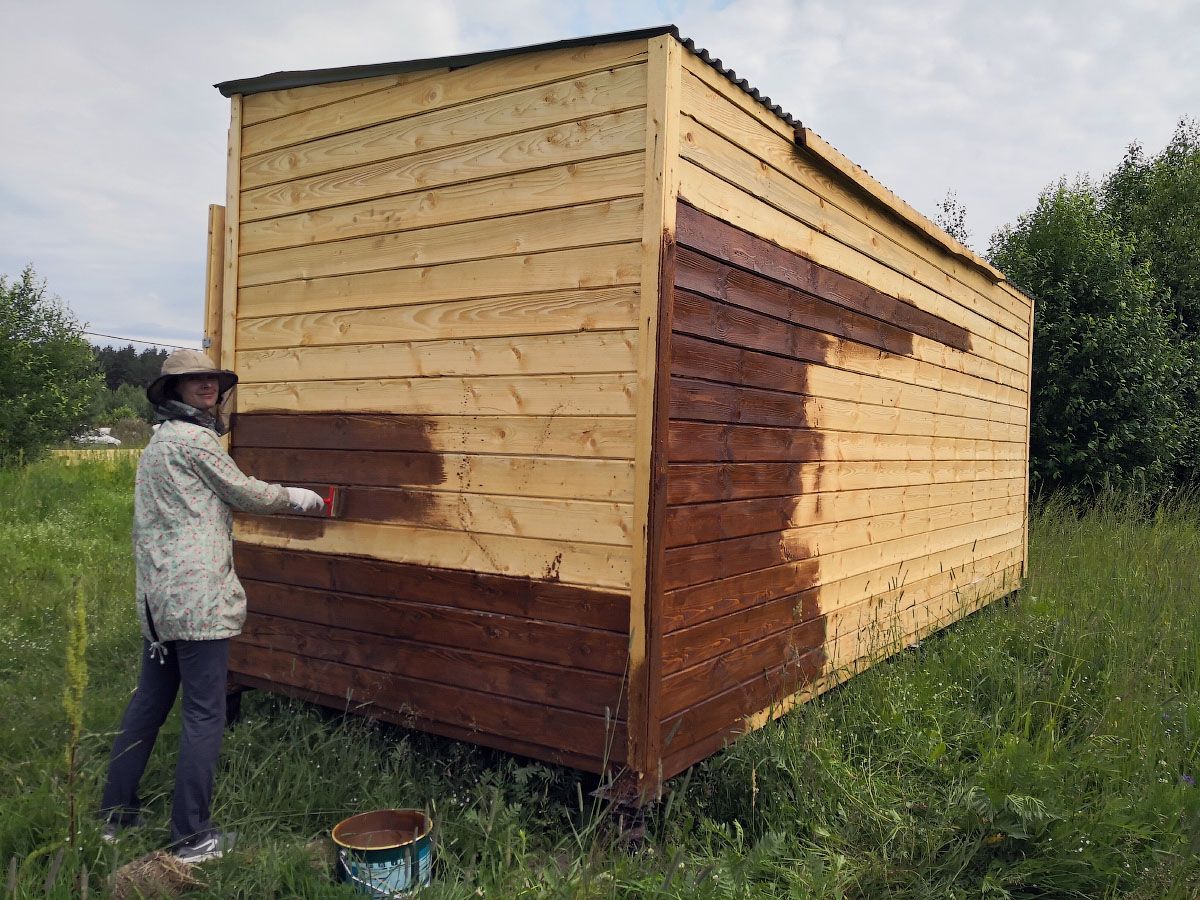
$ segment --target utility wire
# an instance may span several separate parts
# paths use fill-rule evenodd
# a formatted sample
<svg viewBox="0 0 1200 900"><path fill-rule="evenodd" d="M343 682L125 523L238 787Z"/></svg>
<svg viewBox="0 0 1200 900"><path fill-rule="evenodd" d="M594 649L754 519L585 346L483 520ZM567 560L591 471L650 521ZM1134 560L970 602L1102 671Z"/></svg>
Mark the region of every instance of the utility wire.
<svg viewBox="0 0 1200 900"><path fill-rule="evenodd" d="M149 341L87 331L83 331L82 333L89 336L99 337L142 344L147 344L153 346L169 347L175 349L200 349L192 346L183 346L166 343Z"/></svg>

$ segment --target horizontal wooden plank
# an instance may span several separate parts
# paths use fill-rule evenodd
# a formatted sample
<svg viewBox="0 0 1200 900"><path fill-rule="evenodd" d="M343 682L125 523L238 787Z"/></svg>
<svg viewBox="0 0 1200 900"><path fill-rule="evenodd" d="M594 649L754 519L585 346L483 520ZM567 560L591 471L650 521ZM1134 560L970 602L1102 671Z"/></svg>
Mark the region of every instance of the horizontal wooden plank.
<svg viewBox="0 0 1200 900"><path fill-rule="evenodd" d="M636 287L622 287L508 297L492 297L418 305L245 319L238 322L239 348L243 350L414 341L468 339L615 330L629 327L639 299Z"/></svg>
<svg viewBox="0 0 1200 900"><path fill-rule="evenodd" d="M253 615L274 616L316 626L320 630L345 629L445 648L478 651L519 660L537 661L564 667L620 676L624 670L624 643L621 636L615 632L419 602L368 597L336 591L246 580L248 609Z"/></svg>
<svg viewBox="0 0 1200 900"><path fill-rule="evenodd" d="M977 460L995 459L1015 460L1024 458L1024 444L1020 442L1003 442L906 435L880 435L827 430L815 431L806 427L773 427L672 421L668 433L668 453L671 462L704 462L723 461L738 462L771 461L778 462L890 460Z"/></svg>
<svg viewBox="0 0 1200 900"><path fill-rule="evenodd" d="M462 146L454 146L242 191L242 221L252 221L409 192L597 158L644 150L644 109L634 109L517 134L507 135Z"/></svg>
<svg viewBox="0 0 1200 900"><path fill-rule="evenodd" d="M768 426L786 426L800 424L815 430L830 430L879 434L902 434L950 438L1024 442L1026 429L1023 416L1018 424L995 419L970 417L914 409L896 405L881 405L857 399L846 400L752 387L747 387L673 376L670 381L670 417L677 420ZM816 374L811 380L824 387L813 388L833 393L839 385ZM785 386L808 389L803 372L798 374L797 383ZM1012 417L1013 407L1000 407L1006 419ZM909 393L899 386L896 393L913 402ZM889 398L885 394L878 398L881 403ZM970 412L982 411L968 406Z"/></svg>
<svg viewBox="0 0 1200 900"><path fill-rule="evenodd" d="M1020 478L1004 480L871 489L845 492L670 506L665 515L665 546L680 547L754 534L762 534L828 525L883 521L892 516L915 515L923 511L961 504L991 503L996 501L1017 502L1017 509L1023 509L1024 481Z"/></svg>
<svg viewBox="0 0 1200 900"><path fill-rule="evenodd" d="M545 127L646 105L646 72L642 64L617 68L481 100L420 113L270 151L242 157L242 189L253 188L339 169Z"/></svg>
<svg viewBox="0 0 1200 900"><path fill-rule="evenodd" d="M992 285L972 287L954 278L884 234L874 231L833 204L826 202L811 189L788 178L782 173L763 163L747 151L710 130L694 119L684 119L681 148L683 156L715 175L735 184L755 197L843 244L869 256L1021 337L1028 337L1028 316L1016 314L992 298Z"/></svg>
<svg viewBox="0 0 1200 900"><path fill-rule="evenodd" d="M669 466L667 500L670 505L750 498L876 489L906 485L918 486L951 482L983 481L1024 477L1025 465L1018 461L936 461L914 461L790 463L674 463Z"/></svg>
<svg viewBox="0 0 1200 900"><path fill-rule="evenodd" d="M641 196L463 223L266 252L242 257L238 269L239 286L246 286L445 263L631 241L640 238L642 201Z"/></svg>
<svg viewBox="0 0 1200 900"><path fill-rule="evenodd" d="M405 620L398 622L398 632L381 633L377 628L354 630L340 624L318 624L254 611L250 613L237 641L309 659L322 659L441 684L476 690L486 686L489 692L545 706L575 710L598 716L623 719L620 674L601 673L477 650L437 644L405 635ZM379 613L403 617L406 610L399 608Z"/></svg>
<svg viewBox="0 0 1200 900"><path fill-rule="evenodd" d="M231 434L234 448L253 447L341 450L383 450L477 454L535 455L622 459L633 459L633 417L507 416L434 416L325 413L305 414L238 413L234 420Z"/></svg>
<svg viewBox="0 0 1200 900"><path fill-rule="evenodd" d="M261 518L240 516L235 520L234 537L242 542L315 552L355 554L383 560L562 582L570 584L625 590L629 587L630 552L628 547L448 531L400 525L365 523L287 517Z"/></svg>
<svg viewBox="0 0 1200 900"><path fill-rule="evenodd" d="M673 375L739 386L901 408L934 414L980 419L1025 425L1026 405L999 404L988 400L841 369L722 342L733 339L731 335L715 335L716 340L702 340L693 336L680 334L673 337L671 350Z"/></svg>
<svg viewBox="0 0 1200 900"><path fill-rule="evenodd" d="M357 705L366 704L404 714L416 724L422 719L444 722L466 729L552 745L569 753L597 758L605 757L610 740L614 745L624 741L624 724L577 712L546 707L506 697L366 669L269 650L244 643L234 643L231 654L231 671L275 684L303 688L327 696L343 698L343 704Z"/></svg>
<svg viewBox="0 0 1200 900"><path fill-rule="evenodd" d="M631 502L633 494L632 463L622 460L441 453L248 448L234 446L233 459L246 471L266 480L293 483L350 484L520 496Z"/></svg>
<svg viewBox="0 0 1200 900"><path fill-rule="evenodd" d="M364 128L382 122L577 76L644 61L647 49L644 41L598 45L572 50L513 55L445 72L432 72L430 77L341 101L270 123L246 128L243 143L243 155L247 156L277 147L300 143L331 134Z"/></svg>
<svg viewBox="0 0 1200 900"><path fill-rule="evenodd" d="M392 195L361 202L241 224L239 253L248 254L365 236L393 233L637 195L642 189L645 162L641 151L462 183Z"/></svg>
<svg viewBox="0 0 1200 900"><path fill-rule="evenodd" d="M1015 529L1008 533L989 537L980 535L953 546L945 546L944 536L935 534L938 544L913 548L914 540L890 548L890 559L873 568L864 558L867 554L850 551L843 560L830 559L826 574L818 572L818 560L806 560L666 593L664 597L664 628L671 630L820 586L823 608L833 610L964 564L1011 550L1019 552L1022 531ZM842 562L868 563L866 567L849 574L838 574Z"/></svg>
<svg viewBox="0 0 1200 900"><path fill-rule="evenodd" d="M631 506L620 503L514 496L337 485L337 518L344 521L388 523L484 534L505 535L629 547L631 539ZM302 483L297 484L324 494L330 484Z"/></svg>
<svg viewBox="0 0 1200 900"><path fill-rule="evenodd" d="M430 341L414 341L318 347L308 346L263 350L242 350L236 355L240 385L262 382L386 378L628 372L636 370L637 330Z"/></svg>
<svg viewBox="0 0 1200 900"><path fill-rule="evenodd" d="M324 84L317 84L245 95L243 99L243 125L247 126L337 102L343 100L445 73L447 69L433 69L424 71L395 74Z"/></svg>
<svg viewBox="0 0 1200 900"><path fill-rule="evenodd" d="M625 635L629 622L627 594L577 587L553 582L382 561L353 556L322 554L234 543L235 568L241 578L393 600L401 600L612 631ZM318 624L337 625L336 608L313 620Z"/></svg>
<svg viewBox="0 0 1200 900"><path fill-rule="evenodd" d="M581 292L588 289L636 286L641 264L638 244L623 244L546 252L542 253L291 282L240 289L238 319L387 307L421 306L439 301L482 299L497 303L500 311L508 309L500 299L507 295L541 295L543 307L552 315L556 307L569 314L578 301L596 302ZM422 331L397 332L393 339L419 338ZM243 328L252 336L263 326L239 323L239 330ZM461 336L443 331L428 332L430 337L444 338ZM630 327L630 320L613 321L606 327ZM568 331L567 325L560 324L543 330ZM373 342L384 338L367 336L358 342ZM348 319L326 319L309 322L344 322ZM525 309L516 298L508 300L519 309ZM354 340L340 330L342 342ZM578 322L580 317L572 315L569 321Z"/></svg>
<svg viewBox="0 0 1200 900"><path fill-rule="evenodd" d="M1024 406L1024 390L996 380L1012 381L1007 369L864 314L753 275L745 271L683 248L677 254L674 331L765 350L885 377L904 374L903 380L961 394Z"/></svg>
<svg viewBox="0 0 1200 900"><path fill-rule="evenodd" d="M835 206L880 235L889 238L928 262L938 270L975 289L983 292L1015 314L1022 315L1029 307L1028 303L1013 303L995 283L992 275L980 272L974 262L961 260L938 244L931 246L926 235L897 220L891 209L864 199L862 192L846 182L808 152L798 151L793 131L783 133L763 128L761 122L745 114L740 91L702 77L706 90L697 91L685 76L687 84L682 103L685 120L700 120L710 129L748 151L768 165L820 196L827 206Z"/></svg>
<svg viewBox="0 0 1200 900"><path fill-rule="evenodd" d="M829 309L830 304L879 321L862 325L889 323L910 334L923 337L963 352L972 351L971 330L881 291L871 285L741 229L684 203L679 205L677 242L694 252L682 254L683 273L677 273L677 279L686 275L702 284L702 290L723 289L728 293L716 295L735 303L740 297L783 318L794 311L797 321L829 319L837 313ZM737 281L727 289L719 282L713 286L713 273L719 277L724 272L704 262L706 257L744 270L742 274L729 273ZM816 297L826 304L812 302Z"/></svg>
<svg viewBox="0 0 1200 900"><path fill-rule="evenodd" d="M735 107L788 142L793 142L796 128L747 93L740 85L731 83L727 77L693 52L684 52L682 56L683 72L681 84L691 78L695 78L707 85L719 96L727 98Z"/></svg>
<svg viewBox="0 0 1200 900"><path fill-rule="evenodd" d="M820 234L685 160L681 160L679 167L681 182L680 197L702 212L729 223L739 229L750 229L757 236L796 254L802 255L861 284L868 285L880 292L944 319L969 331L971 335L970 349L973 354L1015 372L1022 371L1028 341L1004 329L887 267ZM720 258L733 259L722 253L713 253Z"/></svg>
<svg viewBox="0 0 1200 900"><path fill-rule="evenodd" d="M295 411L300 412L362 412L485 415L633 415L635 408L636 375L632 373L613 373L601 375L505 376L466 378L453 376L403 379L366 379L246 384L238 389L238 409L247 412Z"/></svg>
<svg viewBox="0 0 1200 900"><path fill-rule="evenodd" d="M695 762L706 757L745 732L757 728L826 690L885 655L903 647L902 643L882 652L880 657L866 659L852 667L831 658L826 660L824 674L815 678L807 676L810 669L801 670L802 680L796 691L796 673L785 666L758 675L752 680L729 688L724 692L663 722L664 735L672 735L671 752L664 754L663 767L664 777L670 777ZM1011 591L1013 586L1002 576L991 576L970 587L951 594L959 616ZM745 712L756 704L759 711L749 715ZM790 683L794 692L788 693ZM953 621L948 616L943 622Z"/></svg>
<svg viewBox="0 0 1200 900"><path fill-rule="evenodd" d="M903 538L928 534L955 527L1021 513L1024 508L1024 498L1018 496L993 500L963 503L829 524L805 525L791 529L753 534L704 543L672 547L665 552L663 581L665 591L812 558L823 558L857 548L878 545Z"/></svg>

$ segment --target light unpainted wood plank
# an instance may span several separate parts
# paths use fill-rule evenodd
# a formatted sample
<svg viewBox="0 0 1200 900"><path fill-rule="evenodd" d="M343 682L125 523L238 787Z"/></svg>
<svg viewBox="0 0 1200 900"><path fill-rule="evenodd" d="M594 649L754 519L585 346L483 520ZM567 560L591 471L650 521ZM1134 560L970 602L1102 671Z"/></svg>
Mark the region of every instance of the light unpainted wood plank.
<svg viewBox="0 0 1200 900"><path fill-rule="evenodd" d="M634 417L516 416L450 416L418 416L412 426L418 438L412 444L382 448L400 450L422 448L434 453L489 454L524 456L553 456L633 460ZM273 439L250 443L245 428L237 429L236 445L300 449L330 444L314 442L311 431L298 427L288 431L286 440ZM397 426L388 416L379 426L385 430ZM335 449L346 449L339 442Z"/></svg>
<svg viewBox="0 0 1200 900"><path fill-rule="evenodd" d="M683 156L710 172L737 185L759 199L848 246L871 257L1024 338L1028 333L1024 315L1015 314L988 296L995 288L983 293L956 279L885 235L874 231L832 203L826 201L806 186L792 180L736 144L715 133L693 118L685 116L681 149Z"/></svg>
<svg viewBox="0 0 1200 900"><path fill-rule="evenodd" d="M398 487L447 492L605 501L627 503L633 499L632 464L625 460L559 458L488 454L475 455L455 453L400 453L389 451L294 450L240 448L235 455L247 471L265 479L289 483L357 485L367 487Z"/></svg>
<svg viewBox="0 0 1200 900"><path fill-rule="evenodd" d="M287 522L265 518L249 520L239 518L234 527L234 539L250 544L324 553L345 554L450 569L501 574L567 584L626 589L629 581L629 549L621 547L447 531L396 525L372 524L328 520L320 531L298 528L290 530Z"/></svg>
<svg viewBox="0 0 1200 900"><path fill-rule="evenodd" d="M238 280L239 225L241 218L239 175L243 132L241 117L241 94L230 97L231 109L230 127L228 133L226 203L223 232L220 317L221 340L218 357L214 360L220 368L228 370L234 365L237 334L237 321L240 314ZM238 391L230 390L220 405L220 416L227 422L237 413ZM228 448L229 437L222 435L222 447Z"/></svg>
<svg viewBox="0 0 1200 900"><path fill-rule="evenodd" d="M630 584L628 757L639 781L637 788L640 797L660 794L661 733L657 726L661 698L660 603L663 534L662 521L665 509L666 427L668 417L667 374L669 370L670 306L664 294L673 282L674 238L678 188L676 172L679 141L679 91L682 72L682 47L672 35L652 39L648 44L647 81L649 85L644 124L645 167L640 309L639 316L633 529Z"/></svg>
<svg viewBox="0 0 1200 900"><path fill-rule="evenodd" d="M222 317L224 263L223 257L225 236L225 207L213 204L209 206L208 215L205 294L204 334L206 339L206 351L214 361L222 358L220 353Z"/></svg>
<svg viewBox="0 0 1200 900"><path fill-rule="evenodd" d="M240 383L412 377L599 373L635 371L637 330L618 331L412 342L399 342L323 347L304 346L270 350L243 350L236 355Z"/></svg>
<svg viewBox="0 0 1200 900"><path fill-rule="evenodd" d="M631 504L624 503L424 491L404 491L404 504L397 504L399 512L389 522L481 534L500 535L628 547L631 539ZM420 511L414 514L404 511L401 507Z"/></svg>
<svg viewBox="0 0 1200 900"><path fill-rule="evenodd" d="M638 285L642 260L638 243L562 250L498 258L256 286L242 289L239 315L245 318L434 303L435 301L498 297L508 295Z"/></svg>
<svg viewBox="0 0 1200 900"><path fill-rule="evenodd" d="M449 70L441 68L322 84L307 85L295 88L261 92L244 97L243 106L244 125L252 125L399 85L443 74Z"/></svg>
<svg viewBox="0 0 1200 900"><path fill-rule="evenodd" d="M598 375L459 377L454 376L400 379L366 379L246 384L241 390L240 410L247 412L331 412L380 412L420 414L503 415L547 415L622 416L635 414L636 376L630 372Z"/></svg>
<svg viewBox="0 0 1200 900"><path fill-rule="evenodd" d="M643 110L636 109L524 133L520 133L347 169L245 191L242 196L244 222L356 202L535 169L643 150L644 145Z"/></svg>
<svg viewBox="0 0 1200 900"><path fill-rule="evenodd" d="M857 401L848 401L752 388L726 386L689 379L674 379L672 385L672 418L679 420L779 426L795 423L819 430L860 432L885 435L906 434L938 437L1005 441L1024 441L1026 434L1025 423L1016 424L982 418L970 418L893 406L883 406Z"/></svg>
<svg viewBox="0 0 1200 900"><path fill-rule="evenodd" d="M700 78L701 86L685 75L684 112L701 119L710 128L742 147L798 183L809 187L827 202L836 206L881 235L885 235L962 283L986 294L1015 314L1020 315L1022 304L1014 304L1007 295L1011 290L1005 282L995 283L992 275L982 272L972 263L961 261L898 219L889 208L865 200L862 194L831 169L797 148L794 134L767 126L745 108L739 91L732 92L717 80Z"/></svg>
<svg viewBox="0 0 1200 900"><path fill-rule="evenodd" d="M702 82L718 95L724 97L741 111L780 137L789 142L793 142L795 132L794 128L777 115L769 110L739 87L730 83L728 79L694 53L685 50L683 54L683 76L681 80L681 104L687 104L682 98L683 87L693 78ZM683 105L684 111L688 107Z"/></svg>
<svg viewBox="0 0 1200 900"><path fill-rule="evenodd" d="M256 125L247 130L245 153L249 155L424 112L621 66L639 62L645 59L645 42L633 41L509 56L451 71L331 104L281 119Z"/></svg>
<svg viewBox="0 0 1200 900"><path fill-rule="evenodd" d="M640 236L642 213L641 196L483 220L346 240L243 256L238 273L243 287L254 285L429 265L633 241Z"/></svg>
<svg viewBox="0 0 1200 900"><path fill-rule="evenodd" d="M251 156L243 160L243 187L249 189L340 169L557 125L566 122L644 106L646 97L645 69L642 64L610 70L451 107L436 110Z"/></svg>
<svg viewBox="0 0 1200 900"><path fill-rule="evenodd" d="M571 290L515 296L486 296L461 301L443 300L422 304L242 319L239 324L239 346L244 349L287 348L306 346L363 344L385 342L467 339L521 335L607 331L634 327L639 290L632 286L603 289ZM462 289L451 278L440 279L444 293Z"/></svg>
<svg viewBox="0 0 1200 900"><path fill-rule="evenodd" d="M972 353L1005 368L1014 379L1023 369L1026 341L930 289L809 227L706 171L687 160L680 160L681 197L701 210L914 306L970 331Z"/></svg>
<svg viewBox="0 0 1200 900"><path fill-rule="evenodd" d="M644 162L640 151L613 157L607 157L383 197L372 200L246 223L242 225L240 249L245 254L365 236L412 230L630 196L641 196Z"/></svg>

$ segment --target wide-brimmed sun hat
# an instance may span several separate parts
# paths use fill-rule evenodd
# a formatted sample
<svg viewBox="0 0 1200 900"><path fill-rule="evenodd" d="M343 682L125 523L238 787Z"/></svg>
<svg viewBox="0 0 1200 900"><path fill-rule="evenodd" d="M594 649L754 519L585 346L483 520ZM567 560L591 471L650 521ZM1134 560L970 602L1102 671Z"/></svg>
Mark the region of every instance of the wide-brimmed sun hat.
<svg viewBox="0 0 1200 900"><path fill-rule="evenodd" d="M172 379L187 375L212 375L217 377L220 395L223 400L226 393L237 384L238 377L234 372L217 368L209 356L198 350L181 349L172 353L165 359L159 376L146 389L147 396L152 404L159 405L166 399L165 392Z"/></svg>

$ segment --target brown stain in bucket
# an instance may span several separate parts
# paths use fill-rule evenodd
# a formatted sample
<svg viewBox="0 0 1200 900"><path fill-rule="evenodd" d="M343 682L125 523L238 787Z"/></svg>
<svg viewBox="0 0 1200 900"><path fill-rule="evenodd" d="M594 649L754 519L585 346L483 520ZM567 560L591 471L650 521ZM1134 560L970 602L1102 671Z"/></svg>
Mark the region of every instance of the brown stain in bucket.
<svg viewBox="0 0 1200 900"><path fill-rule="evenodd" d="M427 835L432 827L432 821L422 812L414 810L379 810L357 815L345 820L333 828L332 835L334 842L349 849L366 850L382 850L395 848L416 842Z"/></svg>

